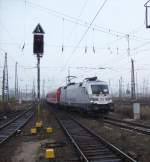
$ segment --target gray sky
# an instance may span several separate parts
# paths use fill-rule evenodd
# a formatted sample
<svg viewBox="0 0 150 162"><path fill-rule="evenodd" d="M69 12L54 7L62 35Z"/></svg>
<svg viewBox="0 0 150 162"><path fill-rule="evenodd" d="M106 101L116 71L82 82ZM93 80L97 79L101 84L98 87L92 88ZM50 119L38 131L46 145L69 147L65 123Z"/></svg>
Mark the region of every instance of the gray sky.
<svg viewBox="0 0 150 162"><path fill-rule="evenodd" d="M95 16L104 1L104 0L45 0L0 0L0 53L1 57L0 62L0 67L3 66L4 58L4 52L8 52L9 80L9 84L12 89L14 86L14 74L15 62L18 61L18 66L19 86L24 90L26 83L31 89L34 78L36 81L36 58L33 54L33 36L32 31L39 22L45 31L45 50L43 58L41 60L41 80L45 79L45 84L46 91L56 88L65 84L65 78L69 68L72 75L76 75L80 81L85 77L88 77L97 75L101 80L110 81L113 89L118 88L118 80L122 75L125 85L130 82L130 76L131 58L135 59L135 65L138 81L142 85L144 81L148 83L149 82L150 66L150 58L149 54L150 48L150 30L145 28L145 10L144 6L145 0L108 0L98 15L85 36L82 41L78 44L80 40ZM127 34L129 34L130 40L130 55L129 57L127 51L128 45L127 38ZM97 68L102 67L106 68L104 71ZM2 75L2 68L0 68L0 78ZM61 51L62 45L64 46L64 52ZM25 48L22 51L22 47L25 42ZM94 45L95 53L93 51L93 47ZM87 46L87 52L84 51Z"/></svg>

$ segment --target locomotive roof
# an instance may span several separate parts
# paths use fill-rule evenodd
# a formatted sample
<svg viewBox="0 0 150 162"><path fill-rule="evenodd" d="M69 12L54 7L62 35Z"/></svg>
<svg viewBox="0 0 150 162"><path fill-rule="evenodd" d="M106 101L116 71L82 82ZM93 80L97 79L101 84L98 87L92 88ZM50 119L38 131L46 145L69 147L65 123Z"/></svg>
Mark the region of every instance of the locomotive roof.
<svg viewBox="0 0 150 162"><path fill-rule="evenodd" d="M104 81L98 80L94 81L86 81L82 83L84 84L88 83L91 84L108 84Z"/></svg>
<svg viewBox="0 0 150 162"><path fill-rule="evenodd" d="M89 77L91 78L86 78L81 82L76 83L74 82L70 83L65 86L60 87L63 88L64 88L64 89L70 86L77 86L77 85L81 86L85 84L108 84L104 81L96 79L98 78L96 77Z"/></svg>
<svg viewBox="0 0 150 162"><path fill-rule="evenodd" d="M101 85L108 84L104 81L99 80L93 81L94 80L90 81L92 80L88 81L90 80L85 80L82 82L69 84L66 86L63 87L66 88L70 86L76 86L80 85L81 86L87 84L103 84Z"/></svg>

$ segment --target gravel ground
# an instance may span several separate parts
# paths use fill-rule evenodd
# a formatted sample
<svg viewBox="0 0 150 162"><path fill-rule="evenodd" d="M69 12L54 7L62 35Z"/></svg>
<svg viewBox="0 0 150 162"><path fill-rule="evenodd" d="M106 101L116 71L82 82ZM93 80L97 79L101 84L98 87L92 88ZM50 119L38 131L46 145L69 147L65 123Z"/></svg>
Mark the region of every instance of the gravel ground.
<svg viewBox="0 0 150 162"><path fill-rule="evenodd" d="M130 117L125 116L122 114L117 113L113 112L110 112L109 115L110 117L122 120L126 120L136 122L141 124L150 125L150 119L148 120L149 119L144 120L140 119L141 120L135 120L132 118L128 118Z"/></svg>
<svg viewBox="0 0 150 162"><path fill-rule="evenodd" d="M150 162L150 136L148 135L143 135L139 133L136 133L132 131L130 131L113 126L112 125L103 123L100 119L95 119L84 117L79 116L76 114L74 114L74 117L80 121L86 126L95 132L99 135L103 137L111 143L118 147L119 148L123 151L135 158L141 162Z"/></svg>
<svg viewBox="0 0 150 162"><path fill-rule="evenodd" d="M43 155L45 149L50 147L54 148L55 153L57 162L70 162L76 159L76 154L70 143L64 134L58 123L55 118L54 112L52 107L46 104L41 105L42 110L41 117L44 124L44 128L35 136L30 136L30 128L35 126L35 121L36 121L35 117L31 119L29 123L25 127L21 133L13 137L6 143L0 147L0 162L27 162L25 161L32 162L45 162ZM99 119L95 119L81 116L73 113L72 115L81 122L88 127L98 134L102 136L106 139L111 143L118 147L123 151L130 154L135 157L142 162L150 162L150 138L148 135L144 135L140 134L107 124L105 124ZM53 127L53 133L48 136L45 132L46 127Z"/></svg>
<svg viewBox="0 0 150 162"><path fill-rule="evenodd" d="M38 134L35 136L31 136L30 133L30 129L35 126L35 122L36 120L34 116L30 121L24 128L20 134L14 136L8 141L4 144L0 146L0 162L45 162L44 156L45 150L45 149L50 147L54 148L56 158L55 161L60 162L66 161L71 162L71 161L78 162L76 154L70 143L64 134L64 133L58 124L53 113L52 109L49 105L45 104L40 107L45 109L42 110L41 117L43 122L44 128L40 130ZM53 133L49 135L48 136L45 132L46 127L52 127L53 129Z"/></svg>
<svg viewBox="0 0 150 162"><path fill-rule="evenodd" d="M70 162L77 159L77 156L71 144L70 143L70 142L62 130L62 128L61 128L56 120L53 109L52 107L46 104L44 105L45 109L43 111L43 119L45 119L44 122L46 126L48 126L52 127L54 131L52 135L51 134L51 139L53 139L56 143L56 144L61 146L62 147L57 147L55 148L54 146L54 149L56 153L57 161L62 161L60 162L66 161L70 161Z"/></svg>
<svg viewBox="0 0 150 162"><path fill-rule="evenodd" d="M0 146L0 162L19 162L15 160L14 159L15 155L16 157L16 152L18 156L19 154L17 153L21 152L22 148L22 144L24 141L27 136L28 138L27 132L29 135L29 131L31 126L34 122L35 118L33 117L26 126L25 126L20 134L17 134L10 138L7 142Z"/></svg>

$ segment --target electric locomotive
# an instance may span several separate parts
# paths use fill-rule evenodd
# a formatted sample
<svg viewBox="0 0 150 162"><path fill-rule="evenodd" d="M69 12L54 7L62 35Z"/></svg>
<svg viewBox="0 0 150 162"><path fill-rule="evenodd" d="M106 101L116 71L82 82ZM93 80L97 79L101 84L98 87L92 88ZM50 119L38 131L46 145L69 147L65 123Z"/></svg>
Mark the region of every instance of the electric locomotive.
<svg viewBox="0 0 150 162"><path fill-rule="evenodd" d="M91 113L108 113L108 112L113 110L113 104L111 95L109 93L108 85L106 82L98 80L97 77L91 77L93 78L88 78L84 79L84 81L80 83L71 83L66 86L59 88L59 101L58 103L59 105L64 107L69 110L70 109L82 112Z"/></svg>

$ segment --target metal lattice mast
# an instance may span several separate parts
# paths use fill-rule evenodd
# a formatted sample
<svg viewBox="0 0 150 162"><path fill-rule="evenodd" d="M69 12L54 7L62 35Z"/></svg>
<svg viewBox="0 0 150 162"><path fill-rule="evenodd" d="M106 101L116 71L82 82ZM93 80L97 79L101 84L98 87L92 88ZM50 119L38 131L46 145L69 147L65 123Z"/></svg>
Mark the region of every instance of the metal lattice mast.
<svg viewBox="0 0 150 162"><path fill-rule="evenodd" d="M15 70L15 98L18 99L18 79L17 66L18 63L16 61Z"/></svg>
<svg viewBox="0 0 150 162"><path fill-rule="evenodd" d="M127 34L127 38L128 46L127 53L128 51L128 56L130 56L130 36L131 35Z"/></svg>
<svg viewBox="0 0 150 162"><path fill-rule="evenodd" d="M42 90L43 88L42 93L42 97L44 100L45 96L45 80L43 80Z"/></svg>
<svg viewBox="0 0 150 162"><path fill-rule="evenodd" d="M119 82L119 98L122 99L122 77L120 77Z"/></svg>
<svg viewBox="0 0 150 162"><path fill-rule="evenodd" d="M35 84L33 80L33 82L32 95L33 102L34 101L36 97L35 88Z"/></svg>
<svg viewBox="0 0 150 162"><path fill-rule="evenodd" d="M132 58L131 61L131 99L135 99L135 80L134 67L134 62Z"/></svg>
<svg viewBox="0 0 150 162"><path fill-rule="evenodd" d="M2 84L3 82L2 89L2 98L3 102L7 102L9 99L9 93L8 78L8 73L7 58L7 53L5 53L4 67L3 72L3 80Z"/></svg>
<svg viewBox="0 0 150 162"><path fill-rule="evenodd" d="M25 90L25 95L27 97L25 97L27 101L28 95L28 87L26 83Z"/></svg>

